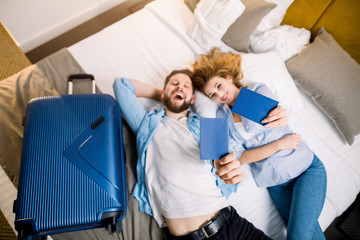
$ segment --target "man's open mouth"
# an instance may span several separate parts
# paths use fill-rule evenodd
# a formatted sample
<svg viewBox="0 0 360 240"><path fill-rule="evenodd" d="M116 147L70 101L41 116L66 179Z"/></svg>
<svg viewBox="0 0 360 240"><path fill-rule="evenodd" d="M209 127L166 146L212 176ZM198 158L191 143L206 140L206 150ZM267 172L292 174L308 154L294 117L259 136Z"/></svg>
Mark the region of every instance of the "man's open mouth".
<svg viewBox="0 0 360 240"><path fill-rule="evenodd" d="M173 95L175 100L183 100L184 98L184 94L180 92L177 92Z"/></svg>

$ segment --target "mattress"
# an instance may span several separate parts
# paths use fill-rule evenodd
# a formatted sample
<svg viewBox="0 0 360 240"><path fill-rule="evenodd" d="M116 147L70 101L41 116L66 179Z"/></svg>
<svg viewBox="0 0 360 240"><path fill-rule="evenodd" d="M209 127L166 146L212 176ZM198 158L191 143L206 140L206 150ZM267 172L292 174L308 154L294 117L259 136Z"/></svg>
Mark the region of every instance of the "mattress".
<svg viewBox="0 0 360 240"><path fill-rule="evenodd" d="M188 66L195 59L198 54L204 53L200 47L186 35L186 27L192 18L192 13L181 0L163 1L153 1L143 9L108 27L102 31L68 48L71 53L85 71L94 75L98 86L102 92L113 95L112 84L116 77L125 77L140 80L158 88L162 88L164 78L170 71ZM325 204L319 220L321 226L324 231L335 218L343 213L355 199L360 190L360 137L357 136L353 145L349 146L344 140L337 130L334 124L315 103L314 101L298 88L303 104L303 108L295 114L289 114L289 125L295 132L299 133L318 157L323 161L327 171L328 179L328 186ZM235 206L238 212L257 226L276 239L283 239L285 235L285 228L266 189L258 189L255 184L248 166L244 166L246 178L240 185L238 193L229 199L230 203ZM157 103L147 99L142 99L143 104L149 108ZM228 50L228 46L223 45L222 50Z"/></svg>

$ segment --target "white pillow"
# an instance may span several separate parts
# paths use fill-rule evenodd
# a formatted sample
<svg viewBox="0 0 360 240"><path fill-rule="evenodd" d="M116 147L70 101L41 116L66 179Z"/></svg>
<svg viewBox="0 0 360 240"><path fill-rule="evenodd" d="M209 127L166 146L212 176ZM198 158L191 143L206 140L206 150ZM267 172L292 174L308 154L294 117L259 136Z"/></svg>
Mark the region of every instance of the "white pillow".
<svg viewBox="0 0 360 240"><path fill-rule="evenodd" d="M212 100L204 94L196 90L195 91L195 101L192 105L193 111L199 115L200 117L211 118L216 118L216 114L218 106L218 105L216 102Z"/></svg>
<svg viewBox="0 0 360 240"><path fill-rule="evenodd" d="M260 82L266 84L270 89L281 106L286 109L288 113L295 113L300 110L303 106L298 90L281 57L279 53L273 51L273 52L262 53L258 54L252 53L242 54L242 63L241 65L243 73L243 78L241 83L245 84L256 83Z"/></svg>
<svg viewBox="0 0 360 240"><path fill-rule="evenodd" d="M225 0L221 1L205 0L201 0L197 5L195 9L193 17L187 28L187 34L205 51L209 51L212 47L220 45L222 37L231 24L244 12L245 8L244 4L238 0Z"/></svg>
<svg viewBox="0 0 360 240"><path fill-rule="evenodd" d="M263 32L265 31L273 28L279 26L283 19L289 6L295 1L293 0L265 0L272 3L275 3L277 6L273 9L265 16L263 18L257 27L254 33L259 32Z"/></svg>

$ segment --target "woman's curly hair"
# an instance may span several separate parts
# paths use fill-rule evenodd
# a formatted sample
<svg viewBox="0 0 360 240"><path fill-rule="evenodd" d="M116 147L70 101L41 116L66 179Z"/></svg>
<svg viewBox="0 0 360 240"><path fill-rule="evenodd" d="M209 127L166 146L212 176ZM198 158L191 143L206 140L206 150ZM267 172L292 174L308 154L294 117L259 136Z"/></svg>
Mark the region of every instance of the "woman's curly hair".
<svg viewBox="0 0 360 240"><path fill-rule="evenodd" d="M194 87L199 91L203 92L207 81L216 76L224 78L231 76L235 85L239 88L243 87L240 82L243 77L241 66L241 61L242 59L240 55L234 54L230 52L225 53L220 51L219 48L214 48L206 55L200 55L198 60L197 60L192 64L193 78Z"/></svg>

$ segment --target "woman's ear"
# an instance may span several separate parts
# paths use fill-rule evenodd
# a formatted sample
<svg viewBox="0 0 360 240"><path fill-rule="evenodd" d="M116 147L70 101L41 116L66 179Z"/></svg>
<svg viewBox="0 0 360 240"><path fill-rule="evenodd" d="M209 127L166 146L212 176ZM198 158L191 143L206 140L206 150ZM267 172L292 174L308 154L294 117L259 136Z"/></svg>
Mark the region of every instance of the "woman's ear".
<svg viewBox="0 0 360 240"><path fill-rule="evenodd" d="M227 75L225 79L229 81L233 82L233 77L231 75Z"/></svg>

